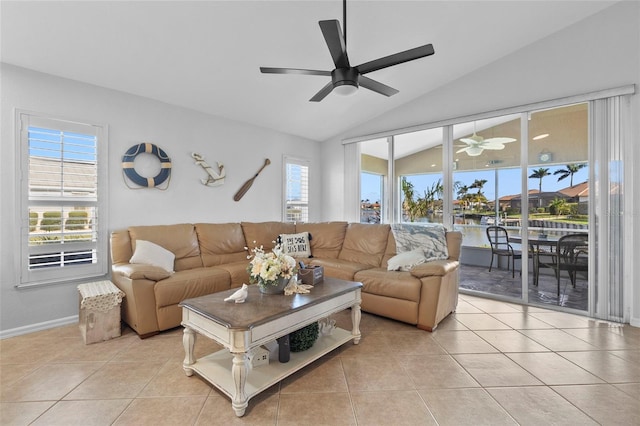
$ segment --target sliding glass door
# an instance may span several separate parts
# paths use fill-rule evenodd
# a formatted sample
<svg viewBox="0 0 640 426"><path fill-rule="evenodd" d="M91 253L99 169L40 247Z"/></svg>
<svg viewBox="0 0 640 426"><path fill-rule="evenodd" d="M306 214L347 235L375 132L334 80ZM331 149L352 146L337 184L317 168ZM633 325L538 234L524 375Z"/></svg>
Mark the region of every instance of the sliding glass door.
<svg viewBox="0 0 640 426"><path fill-rule="evenodd" d="M633 245L622 238L625 226L632 219L624 216L625 152L629 103L629 87L605 93L597 93L563 105L557 101L538 104L537 108L519 109L514 113L494 116L483 114L471 121L451 121L438 126L409 129L382 137L348 144L345 150L347 172L360 179L360 220L369 223L395 223L400 222L441 223L462 233L460 291L488 295L501 299L589 314L597 317L619 321L625 318L623 276ZM503 235L504 246L497 246L498 235ZM358 158L358 164L353 170L347 165Z"/></svg>

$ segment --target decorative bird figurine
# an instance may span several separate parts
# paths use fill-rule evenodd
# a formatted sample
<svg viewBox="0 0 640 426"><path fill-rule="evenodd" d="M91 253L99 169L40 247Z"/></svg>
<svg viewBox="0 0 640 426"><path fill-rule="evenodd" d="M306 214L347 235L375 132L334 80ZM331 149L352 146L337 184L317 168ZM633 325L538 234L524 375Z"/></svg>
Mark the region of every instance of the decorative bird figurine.
<svg viewBox="0 0 640 426"><path fill-rule="evenodd" d="M226 302L231 301L235 301L235 303L244 303L248 295L247 284L243 284L241 288L228 297L223 300Z"/></svg>

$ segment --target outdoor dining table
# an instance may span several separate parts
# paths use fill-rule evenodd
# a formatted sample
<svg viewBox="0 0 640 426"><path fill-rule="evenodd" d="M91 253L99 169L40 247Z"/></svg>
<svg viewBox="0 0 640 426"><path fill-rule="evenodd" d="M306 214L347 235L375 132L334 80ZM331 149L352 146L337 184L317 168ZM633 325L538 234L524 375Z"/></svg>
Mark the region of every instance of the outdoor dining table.
<svg viewBox="0 0 640 426"><path fill-rule="evenodd" d="M556 235L543 235L536 233L528 235L528 243L531 249L531 253L533 261L534 286L538 285L540 262L540 255L546 255L553 256L554 250L560 237ZM509 242L522 244L522 236L520 235L508 236ZM541 252L540 247L543 246L548 246L550 250Z"/></svg>

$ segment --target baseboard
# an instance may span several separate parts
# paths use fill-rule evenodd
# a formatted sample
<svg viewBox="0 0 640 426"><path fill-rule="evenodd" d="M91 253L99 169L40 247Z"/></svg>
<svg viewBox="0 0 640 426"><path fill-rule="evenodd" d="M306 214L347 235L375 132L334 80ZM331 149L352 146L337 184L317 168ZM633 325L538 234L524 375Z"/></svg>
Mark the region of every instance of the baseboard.
<svg viewBox="0 0 640 426"><path fill-rule="evenodd" d="M636 327L640 327L640 318L631 318L630 321L630 325Z"/></svg>
<svg viewBox="0 0 640 426"><path fill-rule="evenodd" d="M0 331L0 340L3 339L27 334L35 332L49 329L71 324L78 323L79 319L78 314L73 316L67 317L35 324L15 328L7 330Z"/></svg>

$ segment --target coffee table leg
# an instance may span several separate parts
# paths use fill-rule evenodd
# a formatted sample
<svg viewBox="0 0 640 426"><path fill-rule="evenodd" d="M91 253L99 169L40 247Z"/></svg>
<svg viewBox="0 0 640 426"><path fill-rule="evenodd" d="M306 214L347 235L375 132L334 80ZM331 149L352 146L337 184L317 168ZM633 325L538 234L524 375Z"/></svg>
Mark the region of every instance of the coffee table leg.
<svg viewBox="0 0 640 426"><path fill-rule="evenodd" d="M352 331L352 335L355 336L353 340L354 344L359 344L360 339L361 335L359 328L361 317L361 311L360 304L356 304L351 307L352 327L353 327Z"/></svg>
<svg viewBox="0 0 640 426"><path fill-rule="evenodd" d="M248 370L246 362L246 352L233 353L232 374L235 385L235 394L232 400L232 407L235 412L236 416L241 417L243 416L248 405L248 400L245 391L245 386Z"/></svg>
<svg viewBox="0 0 640 426"><path fill-rule="evenodd" d="M185 352L185 357L183 363L183 368L187 376L193 376L193 370L189 366L193 365L195 361L193 353L196 337L196 333L190 328L185 326L183 333L183 345Z"/></svg>

